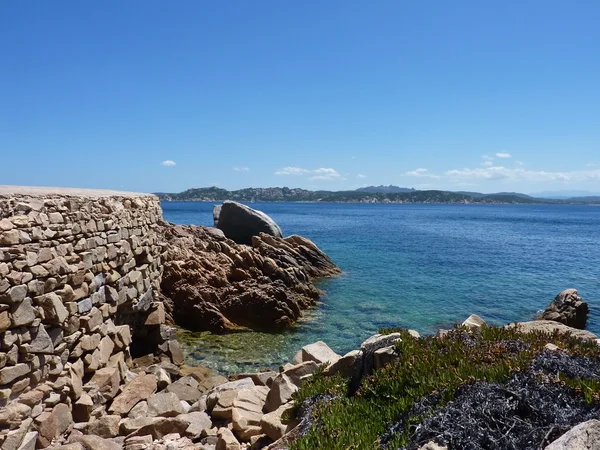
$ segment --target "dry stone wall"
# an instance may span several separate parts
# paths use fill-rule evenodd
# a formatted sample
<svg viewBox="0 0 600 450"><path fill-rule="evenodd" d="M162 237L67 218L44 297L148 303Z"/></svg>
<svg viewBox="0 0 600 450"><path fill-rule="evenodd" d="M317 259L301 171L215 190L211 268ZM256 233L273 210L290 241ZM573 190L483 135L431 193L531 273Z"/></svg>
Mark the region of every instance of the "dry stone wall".
<svg viewBox="0 0 600 450"><path fill-rule="evenodd" d="M181 362L182 357L173 328L166 325L164 305L156 299L162 270L158 230L162 219L159 199L151 195L101 191L6 187L0 188L0 446L9 445L11 436L23 429L23 420L33 420L26 433L37 433L37 447L48 446L39 428L50 422L60 429L61 416L92 408L104 400L99 386L105 379L124 380L131 365L132 354L161 353L175 362ZM60 403L69 406L61 414Z"/></svg>

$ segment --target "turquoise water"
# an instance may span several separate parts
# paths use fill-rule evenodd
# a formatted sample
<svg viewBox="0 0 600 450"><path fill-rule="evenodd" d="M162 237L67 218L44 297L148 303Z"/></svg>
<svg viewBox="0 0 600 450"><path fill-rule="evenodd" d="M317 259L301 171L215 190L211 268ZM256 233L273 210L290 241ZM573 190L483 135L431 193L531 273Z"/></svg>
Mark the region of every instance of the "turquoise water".
<svg viewBox="0 0 600 450"><path fill-rule="evenodd" d="M206 333L183 336L190 362L196 361L226 372L277 366L290 359L301 346L322 339L340 354L355 348L366 338L382 327L405 326L426 334L461 320L474 312L490 323L500 324L531 319L563 289L575 287L592 308L587 329L600 334L600 208L591 206L545 205L394 205L372 204L256 203L252 206L270 215L281 227L285 234L299 234L310 238L325 251L344 272L342 276L322 281L318 286L326 292L321 304L309 313L296 329L282 334L244 333L238 335L216 336ZM212 203L171 203L162 204L165 220L182 224L212 225Z"/></svg>

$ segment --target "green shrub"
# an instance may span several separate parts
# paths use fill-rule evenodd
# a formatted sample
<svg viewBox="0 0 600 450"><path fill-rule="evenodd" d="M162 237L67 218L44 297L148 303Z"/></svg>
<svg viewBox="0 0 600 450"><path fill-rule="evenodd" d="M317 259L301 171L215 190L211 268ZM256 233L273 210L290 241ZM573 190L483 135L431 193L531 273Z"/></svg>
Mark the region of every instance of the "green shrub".
<svg viewBox="0 0 600 450"><path fill-rule="evenodd" d="M536 354L542 352L546 343L551 342L570 354L599 358L600 350L595 342L585 342L566 335L537 333L523 334L514 329L485 326L472 333L459 326L442 339L431 337L415 339L404 329L381 330L385 333L400 332L403 338L396 344L400 357L398 361L379 370L362 381L360 389L352 396L348 396L348 381L339 376L328 378L321 373L315 374L310 381L304 383L295 395L295 405L299 406L303 400L319 394L329 393L335 396L333 400L318 404L313 411L314 426L290 448L295 450L380 449L379 439L389 426L410 411L416 401L431 394L439 394L438 408L450 401L459 387L476 381L503 382L516 372L527 368ZM589 402L597 399L600 392L600 381L581 379L572 380L562 376L554 382L562 382L582 393ZM410 438L410 432L407 425L404 430L395 435L390 448L397 448L407 443ZM421 418L411 418L417 421Z"/></svg>

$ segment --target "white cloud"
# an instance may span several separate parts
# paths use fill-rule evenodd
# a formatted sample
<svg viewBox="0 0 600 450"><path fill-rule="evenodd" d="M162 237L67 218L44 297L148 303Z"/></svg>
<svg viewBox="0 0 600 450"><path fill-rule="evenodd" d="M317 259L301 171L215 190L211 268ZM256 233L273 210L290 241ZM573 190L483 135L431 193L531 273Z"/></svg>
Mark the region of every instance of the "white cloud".
<svg viewBox="0 0 600 450"><path fill-rule="evenodd" d="M285 167L281 169L279 169L274 173L277 175L303 175L310 172L311 171L302 168L294 167Z"/></svg>
<svg viewBox="0 0 600 450"><path fill-rule="evenodd" d="M366 176L362 174L357 174L356 177L359 178L366 178Z"/></svg>
<svg viewBox="0 0 600 450"><path fill-rule="evenodd" d="M508 153L504 153L500 152L501 153L496 153L496 157L501 158L511 158L512 156L512 155Z"/></svg>
<svg viewBox="0 0 600 450"><path fill-rule="evenodd" d="M440 176L431 173L425 168L417 168L417 169L405 173L405 175L415 177L440 178L438 177Z"/></svg>
<svg viewBox="0 0 600 450"><path fill-rule="evenodd" d="M161 164L163 166L169 167L176 166L176 165L175 161L169 160L164 160L166 161L162 161Z"/></svg>
<svg viewBox="0 0 600 450"><path fill-rule="evenodd" d="M333 168L320 168L313 171L313 176L309 177L309 180L313 181L316 180L328 180L341 179L341 175Z"/></svg>
<svg viewBox="0 0 600 450"><path fill-rule="evenodd" d="M247 172L251 170L247 167L232 167L233 171L242 172Z"/></svg>
<svg viewBox="0 0 600 450"><path fill-rule="evenodd" d="M532 170L526 169L523 162L519 161L515 161L516 167L507 167L500 165L494 165L491 157L484 155L483 167L456 169L448 170L440 174L432 173L424 168L419 168L409 172L404 173L404 176L445 180L455 185L463 185L486 181L557 182L563 183L574 182L595 182L600 181L600 169L593 169L569 171L554 171Z"/></svg>
<svg viewBox="0 0 600 450"><path fill-rule="evenodd" d="M523 167L511 168L500 166L491 166L493 167L471 169L467 168L450 170L445 172L444 176L455 182L474 180L500 180L523 181L536 182L547 181L560 181L564 182L575 181L589 181L600 180L600 170L597 170L561 172L537 171L524 169Z"/></svg>
<svg viewBox="0 0 600 450"><path fill-rule="evenodd" d="M308 180L312 181L319 180L341 180L345 179L333 168L319 168L314 170L310 170L302 168L296 167L286 167L279 169L275 172L275 175L293 175L295 176L310 175Z"/></svg>

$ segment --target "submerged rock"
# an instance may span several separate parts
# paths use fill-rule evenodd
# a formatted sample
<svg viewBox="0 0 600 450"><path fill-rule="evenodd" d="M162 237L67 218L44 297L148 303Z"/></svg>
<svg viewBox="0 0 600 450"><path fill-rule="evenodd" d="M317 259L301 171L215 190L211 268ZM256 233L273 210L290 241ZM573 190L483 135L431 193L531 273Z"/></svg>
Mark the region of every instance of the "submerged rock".
<svg viewBox="0 0 600 450"><path fill-rule="evenodd" d="M279 226L266 214L239 203L231 201L225 201L219 210L216 206L213 210L213 217L217 222L216 227L224 232L225 236L237 243L250 245L252 241L252 237L260 235L262 233L281 238L283 234Z"/></svg>
<svg viewBox="0 0 600 450"><path fill-rule="evenodd" d="M542 314L538 320L550 320L562 323L568 326L580 329L584 329L586 324L589 311L587 303L582 300L576 289L567 289L558 294Z"/></svg>

